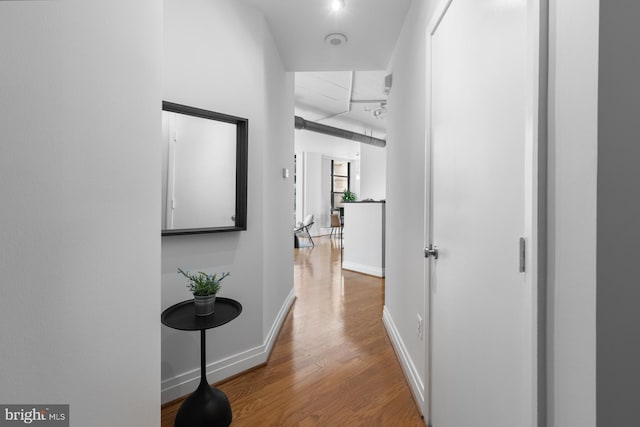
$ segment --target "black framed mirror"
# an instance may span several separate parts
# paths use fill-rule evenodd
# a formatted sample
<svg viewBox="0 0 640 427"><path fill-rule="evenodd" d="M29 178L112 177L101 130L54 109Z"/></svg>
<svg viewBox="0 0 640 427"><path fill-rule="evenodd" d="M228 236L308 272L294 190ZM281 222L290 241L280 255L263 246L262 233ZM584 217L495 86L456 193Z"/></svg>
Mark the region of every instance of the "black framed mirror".
<svg viewBox="0 0 640 427"><path fill-rule="evenodd" d="M248 119L238 117L184 105L163 101L162 108L162 236L247 230L247 207L248 137Z"/></svg>

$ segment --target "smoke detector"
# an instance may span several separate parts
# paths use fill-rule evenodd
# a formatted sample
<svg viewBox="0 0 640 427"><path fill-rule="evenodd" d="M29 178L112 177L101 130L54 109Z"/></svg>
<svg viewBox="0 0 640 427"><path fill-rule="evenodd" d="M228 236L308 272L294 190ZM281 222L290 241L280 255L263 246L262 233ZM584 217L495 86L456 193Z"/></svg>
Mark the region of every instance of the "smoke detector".
<svg viewBox="0 0 640 427"><path fill-rule="evenodd" d="M332 33L327 35L324 39L325 43L335 47L341 46L347 42L347 36L341 33Z"/></svg>

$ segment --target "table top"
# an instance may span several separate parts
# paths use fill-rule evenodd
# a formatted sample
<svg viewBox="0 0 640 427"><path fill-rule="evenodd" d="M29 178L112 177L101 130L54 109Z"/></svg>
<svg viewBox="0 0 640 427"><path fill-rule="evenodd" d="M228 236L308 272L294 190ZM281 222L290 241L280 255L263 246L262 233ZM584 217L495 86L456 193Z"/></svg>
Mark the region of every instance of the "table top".
<svg viewBox="0 0 640 427"><path fill-rule="evenodd" d="M208 316L195 316L194 300L189 300L178 303L168 308L162 313L161 320L163 324L174 329L191 331L196 330L204 330L217 327L227 323L239 316L242 311L242 306L239 302L229 298L217 297L215 303L215 312Z"/></svg>

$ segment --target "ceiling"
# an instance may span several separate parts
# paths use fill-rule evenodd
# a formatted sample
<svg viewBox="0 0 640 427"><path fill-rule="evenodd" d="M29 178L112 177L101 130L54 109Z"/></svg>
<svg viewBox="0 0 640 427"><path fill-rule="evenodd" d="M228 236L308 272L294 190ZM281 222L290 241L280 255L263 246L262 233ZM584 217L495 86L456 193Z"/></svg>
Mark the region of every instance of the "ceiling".
<svg viewBox="0 0 640 427"><path fill-rule="evenodd" d="M331 0L244 0L254 6L264 14L284 62L287 71L330 71L381 70L387 67L411 0L345 0L345 8L337 12L331 10ZM325 37L332 33L343 33L348 40L338 47L325 42Z"/></svg>
<svg viewBox="0 0 640 427"><path fill-rule="evenodd" d="M377 137L382 137L386 132L386 107L385 76L389 73L382 71L330 72L301 72L295 74L295 113L305 119L366 134L372 134Z"/></svg>
<svg viewBox="0 0 640 427"><path fill-rule="evenodd" d="M345 8L335 13L331 8L331 0L245 0L263 13L274 37L287 71L297 71L295 89L296 113L306 119L363 133L371 133L381 138L386 132L385 118L375 118L373 112L382 108L381 102L385 100L384 78L390 72L386 71L411 0L345 0ZM338 46L325 42L325 38L332 33L343 33L347 40ZM373 100L377 102L362 104L361 100Z"/></svg>

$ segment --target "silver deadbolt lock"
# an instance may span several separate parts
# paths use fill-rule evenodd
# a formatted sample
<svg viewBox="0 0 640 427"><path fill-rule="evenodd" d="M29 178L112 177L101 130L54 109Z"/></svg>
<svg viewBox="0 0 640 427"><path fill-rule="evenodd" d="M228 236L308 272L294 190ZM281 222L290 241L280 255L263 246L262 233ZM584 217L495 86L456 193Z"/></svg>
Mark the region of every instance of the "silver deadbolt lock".
<svg viewBox="0 0 640 427"><path fill-rule="evenodd" d="M427 258L432 257L437 260L438 258L438 250L436 246L434 245L429 245L428 247L424 249L424 256Z"/></svg>

